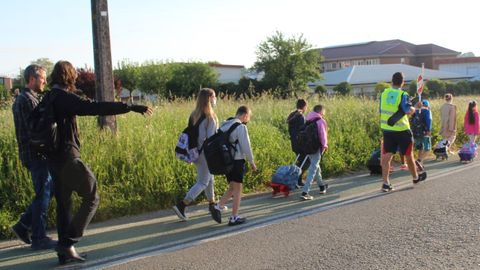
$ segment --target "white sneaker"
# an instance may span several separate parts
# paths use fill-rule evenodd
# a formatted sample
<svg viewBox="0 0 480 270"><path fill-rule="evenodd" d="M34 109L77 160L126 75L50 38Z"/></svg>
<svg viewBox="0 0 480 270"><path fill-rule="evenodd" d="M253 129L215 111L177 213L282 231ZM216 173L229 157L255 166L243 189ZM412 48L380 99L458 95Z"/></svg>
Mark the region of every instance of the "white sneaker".
<svg viewBox="0 0 480 270"><path fill-rule="evenodd" d="M306 195L302 195L301 194L300 199L305 200L313 200L313 196L312 196L308 194L304 194Z"/></svg>

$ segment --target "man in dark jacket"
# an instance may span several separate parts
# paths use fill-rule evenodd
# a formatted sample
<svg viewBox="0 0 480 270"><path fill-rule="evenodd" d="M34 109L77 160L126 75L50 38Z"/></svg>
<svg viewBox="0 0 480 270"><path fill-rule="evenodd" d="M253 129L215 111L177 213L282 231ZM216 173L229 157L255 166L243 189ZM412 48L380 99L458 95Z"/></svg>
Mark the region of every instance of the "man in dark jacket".
<svg viewBox="0 0 480 270"><path fill-rule="evenodd" d="M57 227L59 238L57 253L61 264L71 261L82 261L86 259L77 253L73 246L82 236L84 231L96 212L99 202L99 196L97 192L96 179L92 172L80 158L80 145L78 127L76 121L76 116L93 115L113 115L126 113L131 111L149 115L153 113L150 107L139 105L129 105L119 102L96 102L81 97L75 94L75 83L77 76L76 71L72 64L66 61L60 61L55 64L51 77L50 85L52 89L49 98L53 98L53 106L57 125L58 149L48 158L52 169L52 176L55 182L55 195L57 202ZM72 200L71 196L75 191L81 199L81 203L77 213L72 216Z"/></svg>
<svg viewBox="0 0 480 270"><path fill-rule="evenodd" d="M303 162L307 156L299 150L299 148L297 145L296 137L298 133L303 127L305 124L305 118L304 114L307 110L307 102L303 99L298 99L296 105L296 110L290 113L287 119L288 126L288 130L290 137L291 144L292 150L298 157L296 165L302 169L302 172L298 180L298 186L303 186L302 177L305 170L304 168L308 168L309 164L307 160L301 167Z"/></svg>
<svg viewBox="0 0 480 270"><path fill-rule="evenodd" d="M48 169L47 160L35 152L30 145L31 134L29 130L29 116L33 110L39 103L39 99L38 94L42 93L46 84L46 69L40 66L32 64L25 69L24 73L24 77L26 84L26 88L22 89L16 98L12 108L13 112L17 142L19 151L19 156L22 163L29 171L31 175L35 196L32 202L16 224L11 228L20 240L27 244L31 244L32 249L37 250L54 248L57 242L49 238L46 234L48 206L53 195L53 182ZM32 234L30 239L28 228L32 228Z"/></svg>

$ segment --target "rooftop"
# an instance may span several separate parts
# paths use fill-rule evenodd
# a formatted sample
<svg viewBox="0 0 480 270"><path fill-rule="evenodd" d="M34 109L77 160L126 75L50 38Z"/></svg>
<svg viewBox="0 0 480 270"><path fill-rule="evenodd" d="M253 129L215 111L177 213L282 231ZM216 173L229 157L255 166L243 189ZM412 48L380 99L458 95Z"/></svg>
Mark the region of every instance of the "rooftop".
<svg viewBox="0 0 480 270"><path fill-rule="evenodd" d="M368 42L328 47L321 49L323 57L327 60L354 58L375 57L398 56L410 56L433 55L440 55L455 56L461 53L433 44L425 44L417 45L397 39L392 40L380 41L372 41Z"/></svg>
<svg viewBox="0 0 480 270"><path fill-rule="evenodd" d="M410 82L408 81L416 80L417 76L421 73L421 68L419 67L402 64L385 64L381 65L368 65L352 66L341 70L323 73L323 80L317 81L313 84L317 85L322 84L328 86L333 86L345 81L353 85L362 84L375 84L382 81L386 82L390 82L393 74L396 72L402 72L405 77L405 81ZM469 79L472 77L449 72L429 69L425 69L424 78L427 80L435 78L443 80L456 79Z"/></svg>

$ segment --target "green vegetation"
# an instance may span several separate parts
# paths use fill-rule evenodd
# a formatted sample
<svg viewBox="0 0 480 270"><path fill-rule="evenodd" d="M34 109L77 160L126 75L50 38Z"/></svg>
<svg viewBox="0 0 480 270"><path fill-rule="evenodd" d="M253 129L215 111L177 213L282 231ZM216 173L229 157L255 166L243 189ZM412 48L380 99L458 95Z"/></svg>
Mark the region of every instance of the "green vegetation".
<svg viewBox="0 0 480 270"><path fill-rule="evenodd" d="M178 135L186 125L188 116L194 106L194 100L178 100L171 103L163 103L156 106L154 116L148 119L136 114L118 115L118 134L115 138L107 132L100 132L97 127L96 119L92 117L79 117L79 122L82 144L82 156L98 178L98 186L101 198L100 206L95 217L96 221L170 207L175 201L182 197L195 181L195 167L175 159L174 150ZM329 149L322 160L323 175L327 177L363 168L365 162L374 148L379 147L380 133L378 122L378 101L349 97L340 97L318 100L318 95L314 95L307 99L311 107L319 103L325 104L329 133ZM267 94L254 99L234 101L227 98L218 101L217 112L220 120L233 115L239 104L246 104L252 107L253 113L252 121L248 126L259 173L247 172L244 193L265 190L272 174L278 166L292 163L294 159L287 133L285 118L295 105L295 99L278 100ZM12 113L10 109L2 109L0 116L0 238L12 237L9 228L18 218L32 199L33 192L28 172L21 164L18 157ZM471 97L455 98L455 102L459 107L458 118L459 132L467 102ZM434 120L434 136L438 131L440 100L432 100ZM216 177L216 193L221 195L227 186L224 177ZM54 202L49 213L49 224L54 227ZM463 133L459 133L459 145L465 138Z"/></svg>

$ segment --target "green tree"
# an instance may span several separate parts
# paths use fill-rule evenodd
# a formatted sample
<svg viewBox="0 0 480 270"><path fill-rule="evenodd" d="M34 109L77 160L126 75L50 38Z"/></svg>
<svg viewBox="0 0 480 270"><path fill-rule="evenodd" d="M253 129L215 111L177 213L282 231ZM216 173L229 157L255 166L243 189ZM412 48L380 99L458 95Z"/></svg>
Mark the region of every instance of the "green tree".
<svg viewBox="0 0 480 270"><path fill-rule="evenodd" d="M470 84L471 92L474 94L479 94L480 92L480 81L478 80L474 81L471 81Z"/></svg>
<svg viewBox="0 0 480 270"><path fill-rule="evenodd" d="M431 97L436 97L443 96L445 93L445 84L444 82L437 79L431 79L426 82L426 86L428 87L430 94Z"/></svg>
<svg viewBox="0 0 480 270"><path fill-rule="evenodd" d="M378 95L384 91L386 89L391 87L392 86L388 83L381 81L383 82L378 82L375 87L375 94Z"/></svg>
<svg viewBox="0 0 480 270"><path fill-rule="evenodd" d="M471 90L470 85L468 81L462 80L464 81L460 81L455 84L455 93L458 95L466 95L471 93Z"/></svg>
<svg viewBox="0 0 480 270"><path fill-rule="evenodd" d="M320 96L324 96L327 92L327 88L323 85L318 85L315 89L315 93L319 94Z"/></svg>
<svg viewBox="0 0 480 270"><path fill-rule="evenodd" d="M171 80L172 76L171 70L168 65L160 62L148 62L143 64L140 68L140 79L138 84L138 88L143 92L152 94L156 94L160 97L167 97L167 89L166 84Z"/></svg>
<svg viewBox="0 0 480 270"><path fill-rule="evenodd" d="M49 76L53 70L54 64L49 58L38 58L37 60L31 61L31 64L36 64L41 66L45 68L46 70L47 76Z"/></svg>
<svg viewBox="0 0 480 270"><path fill-rule="evenodd" d="M192 63L180 63L170 64L171 76L166 85L167 89L175 95L180 96L190 96L197 93L200 88L207 87L213 88L216 84L218 79L218 76L214 69L205 63L200 63L194 62Z"/></svg>
<svg viewBox="0 0 480 270"><path fill-rule="evenodd" d="M137 63L132 63L125 61L121 61L123 62L118 63L117 67L113 72L115 77L121 82L121 86L131 91L132 91L138 88L141 79L140 75L141 71L140 68Z"/></svg>
<svg viewBox="0 0 480 270"><path fill-rule="evenodd" d="M273 36L268 37L266 41L261 42L256 51L257 59L253 67L259 72L264 71L265 75L263 81L268 88L279 89L283 96L290 96L293 90L306 90L308 82L317 80L321 78L319 68L321 60L320 50L312 49L312 45L310 45L302 35L286 38L282 33L277 31Z"/></svg>
<svg viewBox="0 0 480 270"><path fill-rule="evenodd" d="M340 84L336 85L333 89L333 91L339 94L344 95L350 95L352 91L352 86L347 82L341 82Z"/></svg>
<svg viewBox="0 0 480 270"><path fill-rule="evenodd" d="M416 80L412 80L409 85L408 88L409 89L404 91L407 91L410 97L414 97L417 96L417 85ZM429 97L429 90L427 85L425 84L424 83L424 87L422 95L424 97ZM405 87L404 88L405 90Z"/></svg>

